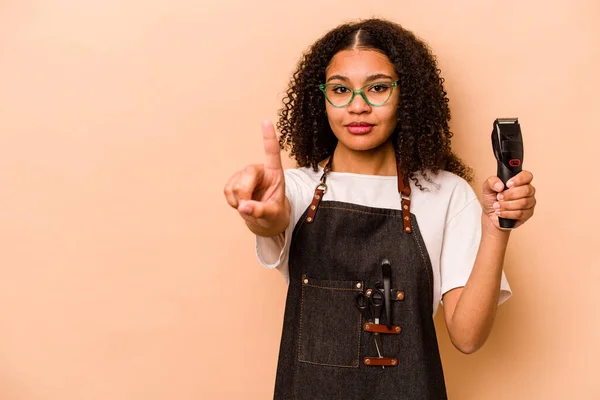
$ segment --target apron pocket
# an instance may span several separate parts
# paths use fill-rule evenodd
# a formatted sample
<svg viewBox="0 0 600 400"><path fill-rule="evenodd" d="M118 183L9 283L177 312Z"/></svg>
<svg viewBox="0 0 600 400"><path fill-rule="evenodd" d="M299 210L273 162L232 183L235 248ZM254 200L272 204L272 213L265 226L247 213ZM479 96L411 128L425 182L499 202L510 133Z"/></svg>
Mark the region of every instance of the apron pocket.
<svg viewBox="0 0 600 400"><path fill-rule="evenodd" d="M359 362L361 327L361 314L356 306L355 299L356 293L363 289L363 281L346 281L316 280L303 275L302 280L301 305L298 342L298 361L312 364L343 367L351 367L358 368Z"/></svg>

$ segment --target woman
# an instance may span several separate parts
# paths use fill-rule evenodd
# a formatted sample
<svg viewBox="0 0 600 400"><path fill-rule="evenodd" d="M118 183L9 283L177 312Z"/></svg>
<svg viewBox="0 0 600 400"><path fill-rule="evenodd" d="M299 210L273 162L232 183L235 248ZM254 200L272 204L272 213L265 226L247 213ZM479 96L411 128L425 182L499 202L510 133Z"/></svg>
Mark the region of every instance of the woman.
<svg viewBox="0 0 600 400"><path fill-rule="evenodd" d="M277 125L282 135L278 141L272 124L263 123L265 163L248 166L231 177L224 190L228 203L237 210L256 237L257 255L263 266L279 269L289 282L275 389L275 399L442 399L447 397L433 319L441 301L451 342L462 352L471 353L482 347L492 328L497 306L511 295L502 267L510 232L499 227L498 217L516 219L519 227L532 216L536 201L531 172L523 171L508 182L507 189L498 177L490 177L484 182L481 204L470 186L471 170L451 151L448 101L436 62L426 45L410 32L389 21L375 19L340 25L317 41L304 56L292 78ZM299 167L283 171L279 149L289 147Z"/></svg>

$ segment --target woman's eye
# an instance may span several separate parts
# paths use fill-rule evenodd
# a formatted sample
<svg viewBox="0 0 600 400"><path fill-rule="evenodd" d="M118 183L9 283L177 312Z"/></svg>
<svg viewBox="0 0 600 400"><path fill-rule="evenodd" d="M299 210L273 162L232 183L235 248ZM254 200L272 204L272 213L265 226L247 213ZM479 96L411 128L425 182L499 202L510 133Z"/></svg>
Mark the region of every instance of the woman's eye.
<svg viewBox="0 0 600 400"><path fill-rule="evenodd" d="M341 86L337 86L332 89L334 93L338 94L342 94L347 93L348 89L348 88Z"/></svg>
<svg viewBox="0 0 600 400"><path fill-rule="evenodd" d="M381 84L377 84L370 87L369 90L376 92L380 92L379 93L387 91L390 88L389 85Z"/></svg>

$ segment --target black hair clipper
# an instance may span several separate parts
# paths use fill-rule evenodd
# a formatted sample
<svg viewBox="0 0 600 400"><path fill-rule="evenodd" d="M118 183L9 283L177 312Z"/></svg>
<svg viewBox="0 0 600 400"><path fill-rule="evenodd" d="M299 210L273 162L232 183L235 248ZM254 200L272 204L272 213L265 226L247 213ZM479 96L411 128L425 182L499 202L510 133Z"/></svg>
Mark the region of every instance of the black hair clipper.
<svg viewBox="0 0 600 400"><path fill-rule="evenodd" d="M508 180L522 171L523 155L523 144L520 126L517 118L499 118L494 121L492 136L491 134L493 150L497 161L497 176L501 179L505 186L505 191L507 188L506 184ZM510 229L514 228L516 220L511 219L499 218L499 224L501 228Z"/></svg>

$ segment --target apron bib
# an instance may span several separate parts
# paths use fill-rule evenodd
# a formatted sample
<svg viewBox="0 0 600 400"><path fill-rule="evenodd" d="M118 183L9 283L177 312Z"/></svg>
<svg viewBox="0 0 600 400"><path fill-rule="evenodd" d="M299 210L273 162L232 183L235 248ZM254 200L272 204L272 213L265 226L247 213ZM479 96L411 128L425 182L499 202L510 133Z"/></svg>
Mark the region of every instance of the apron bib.
<svg viewBox="0 0 600 400"><path fill-rule="evenodd" d="M402 203L402 210L376 208L336 201L325 201L321 199L327 190L326 179L331 163L330 159L314 195L313 201L301 217L293 231L289 259L290 282L288 287L274 394L274 400L361 399L447 399L445 384L433 320L433 276L431 263L414 215L410 213L410 187L398 170L398 186ZM383 289L382 260L388 260L391 265L391 315L392 329L388 329L384 308L378 325L365 318L355 303L359 291L371 298L374 289ZM381 357L376 346L374 331L379 331Z"/></svg>

